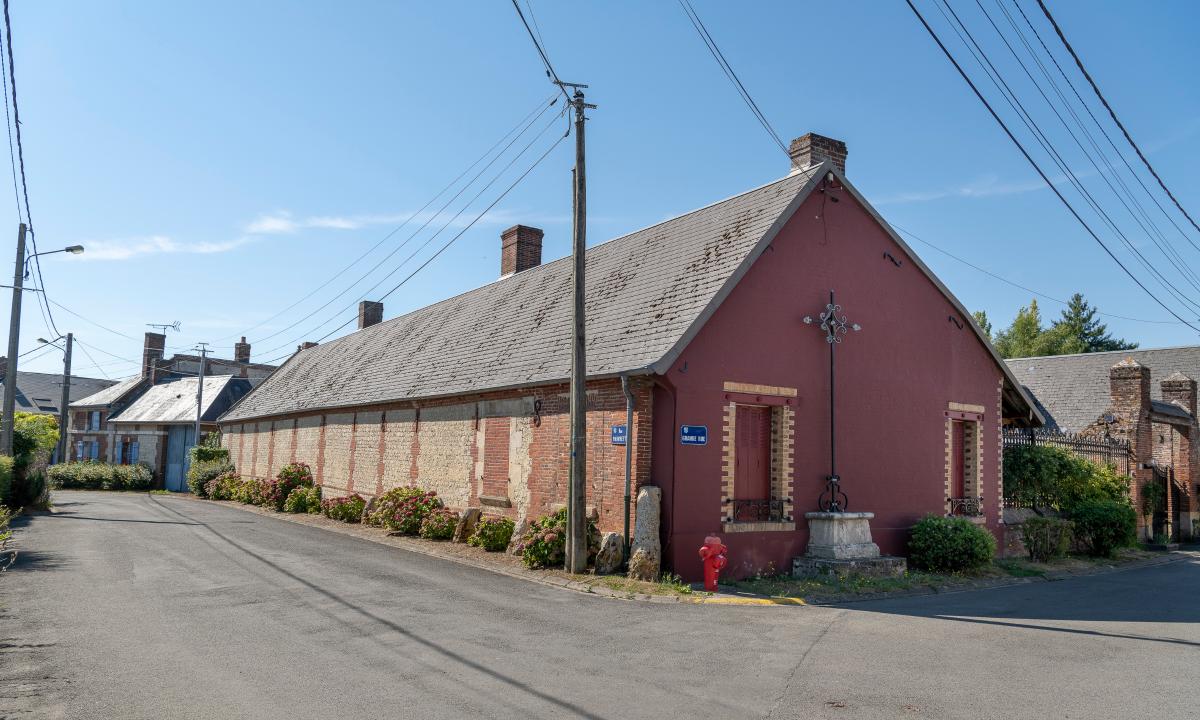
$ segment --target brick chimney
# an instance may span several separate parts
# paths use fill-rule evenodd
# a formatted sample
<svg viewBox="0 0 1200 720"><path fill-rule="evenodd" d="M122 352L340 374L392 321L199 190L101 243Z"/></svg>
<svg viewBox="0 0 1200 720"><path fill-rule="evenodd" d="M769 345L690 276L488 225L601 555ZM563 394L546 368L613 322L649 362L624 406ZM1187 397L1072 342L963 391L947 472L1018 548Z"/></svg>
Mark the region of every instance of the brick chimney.
<svg viewBox="0 0 1200 720"><path fill-rule="evenodd" d="M1175 373L1160 381L1160 386L1162 398L1165 402L1176 404L1191 413L1195 417L1197 410L1197 382L1191 378L1179 372Z"/></svg>
<svg viewBox="0 0 1200 720"><path fill-rule="evenodd" d="M828 159L832 160L835 167L844 174L846 169L847 147L844 142L813 133L809 133L792 140L788 151L792 164L792 172L796 172L819 164Z"/></svg>
<svg viewBox="0 0 1200 720"><path fill-rule="evenodd" d="M251 351L251 345L246 342L246 337L242 336L240 342L234 344L234 358L235 362L245 364L250 363Z"/></svg>
<svg viewBox="0 0 1200 720"><path fill-rule="evenodd" d="M358 329L360 330L377 324L383 321L383 302L369 301L364 300L359 303L358 316Z"/></svg>
<svg viewBox="0 0 1200 720"><path fill-rule="evenodd" d="M1131 498L1136 508L1141 506L1141 486L1152 479L1154 458L1153 431L1151 420L1150 369L1137 362L1131 357L1127 358L1110 368L1110 410L1113 415L1113 435L1128 441L1134 465L1132 469ZM1140 515L1137 521L1141 537L1148 537L1152 530L1146 526L1146 518Z"/></svg>
<svg viewBox="0 0 1200 720"><path fill-rule="evenodd" d="M542 240L544 234L542 229L523 225L516 225L502 232L501 237L502 241L501 278L541 265Z"/></svg>
<svg viewBox="0 0 1200 720"><path fill-rule="evenodd" d="M142 376L154 383L157 363L163 359L165 350L165 334L159 333L145 332L142 366Z"/></svg>
<svg viewBox="0 0 1200 720"><path fill-rule="evenodd" d="M297 352L298 352L318 346L318 342L306 341L297 347Z"/></svg>

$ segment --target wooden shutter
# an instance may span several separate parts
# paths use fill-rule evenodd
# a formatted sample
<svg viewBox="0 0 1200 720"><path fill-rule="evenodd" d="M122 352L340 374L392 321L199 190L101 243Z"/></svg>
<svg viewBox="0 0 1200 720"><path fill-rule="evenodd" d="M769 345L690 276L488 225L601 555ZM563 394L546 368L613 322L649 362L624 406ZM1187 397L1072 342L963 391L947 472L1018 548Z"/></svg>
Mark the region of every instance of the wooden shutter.
<svg viewBox="0 0 1200 720"><path fill-rule="evenodd" d="M771 442L771 412L770 407L739 405L736 412L735 427L735 467L734 498L740 500L769 500L771 496L770 468Z"/></svg>

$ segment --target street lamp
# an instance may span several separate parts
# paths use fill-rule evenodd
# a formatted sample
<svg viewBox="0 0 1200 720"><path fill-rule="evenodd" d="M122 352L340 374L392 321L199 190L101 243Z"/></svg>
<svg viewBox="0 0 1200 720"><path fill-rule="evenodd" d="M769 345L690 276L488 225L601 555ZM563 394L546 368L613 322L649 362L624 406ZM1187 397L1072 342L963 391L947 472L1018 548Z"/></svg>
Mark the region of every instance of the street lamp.
<svg viewBox="0 0 1200 720"><path fill-rule="evenodd" d="M38 256L64 252L77 255L85 251L82 245L73 245L61 249L37 253L26 257L25 249L28 226L22 222L19 226L16 257L14 265L13 295L11 307L9 338L2 407L2 424L0 424L0 453L11 456L13 452L13 438L19 345L19 340L23 281L28 274L28 261ZM70 354L70 336L68 335L67 359ZM64 399L68 390L64 384ZM65 377L69 380L69 371Z"/></svg>

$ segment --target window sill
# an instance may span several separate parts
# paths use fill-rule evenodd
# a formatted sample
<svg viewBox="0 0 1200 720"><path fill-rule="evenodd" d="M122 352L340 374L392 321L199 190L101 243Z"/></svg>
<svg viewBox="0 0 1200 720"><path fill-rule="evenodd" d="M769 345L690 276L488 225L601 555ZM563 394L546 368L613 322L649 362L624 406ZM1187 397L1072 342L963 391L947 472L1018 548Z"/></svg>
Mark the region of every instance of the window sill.
<svg viewBox="0 0 1200 720"><path fill-rule="evenodd" d="M771 522L725 522L721 525L724 533L762 532L795 531L795 522Z"/></svg>
<svg viewBox="0 0 1200 720"><path fill-rule="evenodd" d="M480 504L486 506L504 508L511 508L512 504L509 498L504 496L494 496L480 495L479 500Z"/></svg>

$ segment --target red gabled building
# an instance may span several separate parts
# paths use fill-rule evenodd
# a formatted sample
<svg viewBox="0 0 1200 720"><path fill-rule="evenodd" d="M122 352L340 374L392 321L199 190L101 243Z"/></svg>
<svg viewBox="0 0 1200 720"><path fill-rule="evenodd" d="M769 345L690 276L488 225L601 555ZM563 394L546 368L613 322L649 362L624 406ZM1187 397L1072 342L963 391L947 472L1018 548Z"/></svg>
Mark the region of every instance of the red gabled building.
<svg viewBox="0 0 1200 720"><path fill-rule="evenodd" d="M791 173L767 185L591 248L587 254L588 502L603 531L624 529L626 452L630 452L630 486L662 488L661 529L665 566L691 580L701 573L696 551L706 534L721 533L731 550L731 570L738 575L788 567L807 545L806 511L815 510L830 470L830 351L819 318L834 292L848 323L862 326L839 343L836 362L838 471L852 510L872 510L874 537L885 553L903 554L908 528L923 514L961 513L1001 534L1001 425L1041 423L1037 412L967 312L844 177L846 147L839 141L809 134L793 142ZM504 233L501 280L377 325L361 320L358 333L300 351L221 419L227 444L244 475L268 476L293 459L311 464L327 494L377 494L406 483L434 488L451 507L481 506L485 511L530 519L562 506L567 489L567 381L570 363L570 259L540 264L541 230L518 225Z"/></svg>

